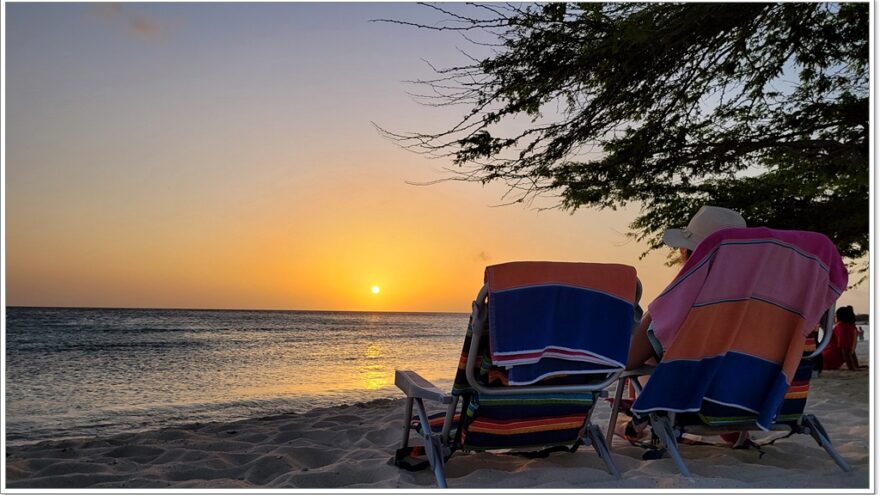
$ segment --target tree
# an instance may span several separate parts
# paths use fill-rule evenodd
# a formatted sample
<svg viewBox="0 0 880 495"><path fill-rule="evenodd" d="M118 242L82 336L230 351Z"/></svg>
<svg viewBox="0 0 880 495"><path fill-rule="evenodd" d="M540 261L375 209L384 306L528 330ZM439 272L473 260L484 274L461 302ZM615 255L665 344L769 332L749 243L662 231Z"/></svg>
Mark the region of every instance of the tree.
<svg viewBox="0 0 880 495"><path fill-rule="evenodd" d="M737 3L733 4L556 3L530 6L482 4L455 7L426 5L450 19L436 26L399 20L386 21L427 29L460 31L485 56L469 56L465 65L436 69L436 78L418 81L432 90L421 98L428 105L466 107L462 120L440 133L382 131L410 150L453 159L448 180L507 183L514 202L529 202L537 196L555 196L555 206L571 211L582 207L615 208L632 203L642 206L630 235L647 242L650 250L662 246L660 236L667 227L684 225L700 205L712 204L740 210L751 225L824 232L836 243L842 255L853 260L866 254L869 246L869 11L867 3ZM511 131L526 116L529 124Z"/></svg>

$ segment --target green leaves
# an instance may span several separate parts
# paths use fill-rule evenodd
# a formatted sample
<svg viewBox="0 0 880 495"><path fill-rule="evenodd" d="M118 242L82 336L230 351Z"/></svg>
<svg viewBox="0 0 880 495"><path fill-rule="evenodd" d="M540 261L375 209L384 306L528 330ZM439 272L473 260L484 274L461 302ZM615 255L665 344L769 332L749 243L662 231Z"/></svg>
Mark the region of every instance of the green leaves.
<svg viewBox="0 0 880 495"><path fill-rule="evenodd" d="M523 196L555 194L565 209L614 207L637 201L644 209L632 226L634 236L657 248L660 234L671 225L682 225L704 203L739 209L751 225L820 231L830 236L845 256L856 259L868 252L868 3L773 3L699 4L611 3L551 4L523 8L493 4L491 19L456 14L456 19L498 36L498 48L468 66L441 71L444 90L452 80L460 90L449 99L473 101L475 105L449 133L394 136L423 151L452 157L464 170L459 180L505 181ZM508 129L524 115L532 123L517 133Z"/></svg>

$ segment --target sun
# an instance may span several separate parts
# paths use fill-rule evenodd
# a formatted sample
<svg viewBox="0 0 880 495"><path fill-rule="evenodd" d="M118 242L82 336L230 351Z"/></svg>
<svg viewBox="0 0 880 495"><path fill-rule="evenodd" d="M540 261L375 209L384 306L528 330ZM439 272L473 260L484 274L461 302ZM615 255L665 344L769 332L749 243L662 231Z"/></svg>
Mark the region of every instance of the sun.
<svg viewBox="0 0 880 495"><path fill-rule="evenodd" d="M374 294L379 294L380 290L380 287L376 285L374 285L373 287L372 285L371 292Z"/></svg>

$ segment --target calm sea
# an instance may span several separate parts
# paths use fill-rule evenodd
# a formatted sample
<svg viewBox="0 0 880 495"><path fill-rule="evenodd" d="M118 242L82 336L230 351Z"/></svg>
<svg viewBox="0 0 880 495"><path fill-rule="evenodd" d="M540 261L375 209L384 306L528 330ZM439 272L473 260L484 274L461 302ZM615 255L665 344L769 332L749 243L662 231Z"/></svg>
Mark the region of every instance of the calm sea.
<svg viewBox="0 0 880 495"><path fill-rule="evenodd" d="M402 397L393 384L394 368L414 369L445 390L451 385L467 322L466 314L268 311L142 310L114 309L8 308L6 335L6 410L7 444L17 444L40 440L113 434L198 422L225 421L290 412L303 412L313 408L390 397Z"/></svg>

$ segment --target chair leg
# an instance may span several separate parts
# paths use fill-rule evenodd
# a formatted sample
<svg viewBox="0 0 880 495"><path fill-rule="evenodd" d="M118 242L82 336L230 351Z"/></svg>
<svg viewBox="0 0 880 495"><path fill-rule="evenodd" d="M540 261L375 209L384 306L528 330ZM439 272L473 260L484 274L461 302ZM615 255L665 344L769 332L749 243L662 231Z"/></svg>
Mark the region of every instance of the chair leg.
<svg viewBox="0 0 880 495"><path fill-rule="evenodd" d="M612 404L611 416L609 422L606 438L607 447L611 447L613 443L614 429L615 428L622 398L623 392L627 382L627 378L620 378L617 383L617 387L614 400Z"/></svg>
<svg viewBox="0 0 880 495"><path fill-rule="evenodd" d="M439 488L447 488L443 464L442 449L439 441L433 433L431 429L426 410L423 403L422 399L418 398L415 400L424 438L424 443L425 451Z"/></svg>
<svg viewBox="0 0 880 495"><path fill-rule="evenodd" d="M402 449L408 447L409 438L409 434L411 427L412 414L414 401L412 397L407 397L406 400L404 421L403 428L403 435L401 445Z"/></svg>
<svg viewBox="0 0 880 495"><path fill-rule="evenodd" d="M439 488L448 488L445 477L444 464L441 445L439 439L433 437L434 446L433 450L435 459L433 470Z"/></svg>
<svg viewBox="0 0 880 495"><path fill-rule="evenodd" d="M651 414L650 418L652 430L660 439L666 449L670 454L682 474L686 477L690 478L692 477L679 452L674 432L669 418L657 416L656 414Z"/></svg>
<svg viewBox="0 0 880 495"><path fill-rule="evenodd" d="M808 414L803 416L803 423L808 429L811 436L832 458L843 471L848 472L853 469L840 454L836 450L833 446L827 434L818 419L813 414Z"/></svg>
<svg viewBox="0 0 880 495"><path fill-rule="evenodd" d="M459 397L455 396L450 404L449 404L441 433L441 441L447 444L451 442L450 435L451 427L454 420L455 412L459 401Z"/></svg>
<svg viewBox="0 0 880 495"><path fill-rule="evenodd" d="M587 423L586 433L587 441L593 446L600 458L602 458L605 463L609 473L617 479L621 479L621 475L612 458L610 451L599 427L591 423Z"/></svg>

